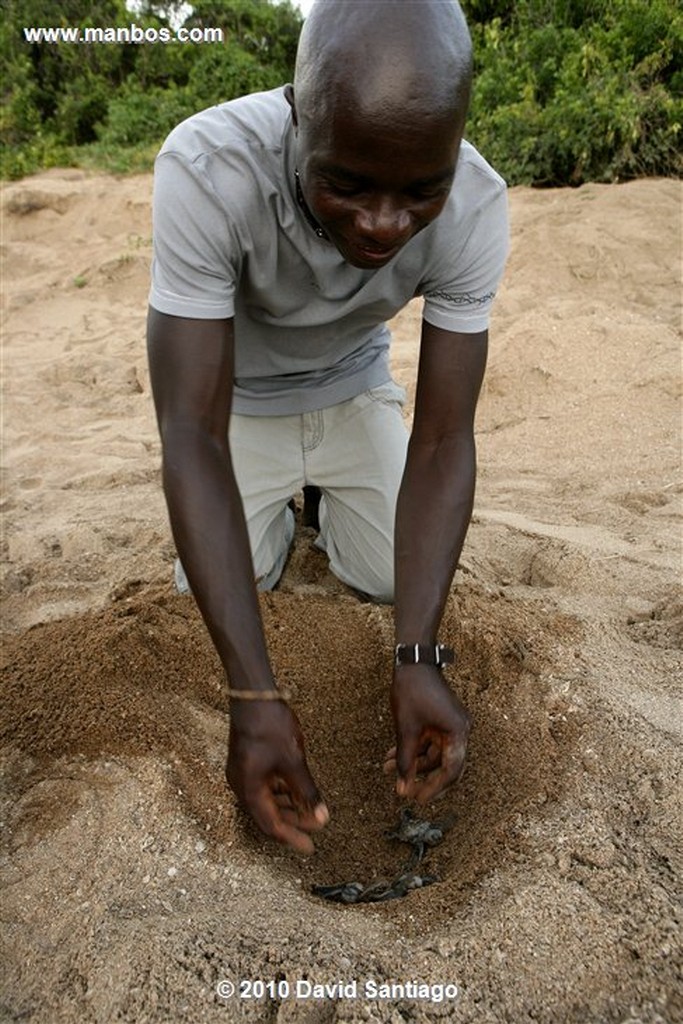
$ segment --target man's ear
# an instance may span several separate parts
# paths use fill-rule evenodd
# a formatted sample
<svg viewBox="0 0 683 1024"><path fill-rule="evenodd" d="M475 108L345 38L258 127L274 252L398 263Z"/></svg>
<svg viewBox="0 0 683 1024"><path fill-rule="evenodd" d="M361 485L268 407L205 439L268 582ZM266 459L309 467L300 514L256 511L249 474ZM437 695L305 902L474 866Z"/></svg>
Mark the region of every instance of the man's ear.
<svg viewBox="0 0 683 1024"><path fill-rule="evenodd" d="M294 93L294 89L292 84L286 84L284 91L284 95L287 102L290 106L292 111L292 119L294 127L298 129L298 121Z"/></svg>

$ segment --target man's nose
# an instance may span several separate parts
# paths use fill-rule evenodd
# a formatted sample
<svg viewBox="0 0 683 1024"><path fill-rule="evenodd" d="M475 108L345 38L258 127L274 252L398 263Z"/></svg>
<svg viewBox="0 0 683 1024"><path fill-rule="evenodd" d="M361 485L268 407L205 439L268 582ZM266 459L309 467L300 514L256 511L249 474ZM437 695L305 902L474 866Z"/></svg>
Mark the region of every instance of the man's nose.
<svg viewBox="0 0 683 1024"><path fill-rule="evenodd" d="M407 240L411 227L411 221L409 213L406 209L390 197L380 197L374 202L362 207L358 212L356 218L356 229L359 235L367 242L381 248L392 248L396 245Z"/></svg>

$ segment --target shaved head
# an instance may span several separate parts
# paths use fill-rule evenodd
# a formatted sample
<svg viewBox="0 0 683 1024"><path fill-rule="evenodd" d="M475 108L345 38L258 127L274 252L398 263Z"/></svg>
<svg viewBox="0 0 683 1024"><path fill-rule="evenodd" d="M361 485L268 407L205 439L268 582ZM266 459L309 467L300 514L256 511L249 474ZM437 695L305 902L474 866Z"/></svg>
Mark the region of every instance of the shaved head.
<svg viewBox="0 0 683 1024"><path fill-rule="evenodd" d="M407 124L419 117L443 123L449 121L462 131L468 104L472 69L471 44L465 19L459 6L454 0L317 0L304 24L298 48L294 87L297 117L302 128L326 122L340 104L367 123L395 119L398 111Z"/></svg>
<svg viewBox="0 0 683 1024"><path fill-rule="evenodd" d="M285 95L292 108L299 198L317 229L354 266L372 271L387 264L416 234L428 227L444 208L453 184L469 99L472 63L470 38L462 11L454 0L318 0L305 23L299 43L294 86L286 86Z"/></svg>

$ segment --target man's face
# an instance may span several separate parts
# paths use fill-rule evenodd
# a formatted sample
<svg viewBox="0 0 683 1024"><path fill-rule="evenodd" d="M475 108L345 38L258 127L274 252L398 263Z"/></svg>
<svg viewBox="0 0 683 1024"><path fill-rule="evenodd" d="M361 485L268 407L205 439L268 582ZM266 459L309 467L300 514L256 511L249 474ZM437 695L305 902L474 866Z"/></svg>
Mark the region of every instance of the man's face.
<svg viewBox="0 0 683 1024"><path fill-rule="evenodd" d="M436 218L445 205L454 177L461 135L450 122L422 119L407 129L404 116L389 113L369 121L341 109L341 103L336 110L316 126L302 125L297 137L297 159L303 196L312 214L345 259L354 266L364 269L377 269L387 264L407 242Z"/></svg>

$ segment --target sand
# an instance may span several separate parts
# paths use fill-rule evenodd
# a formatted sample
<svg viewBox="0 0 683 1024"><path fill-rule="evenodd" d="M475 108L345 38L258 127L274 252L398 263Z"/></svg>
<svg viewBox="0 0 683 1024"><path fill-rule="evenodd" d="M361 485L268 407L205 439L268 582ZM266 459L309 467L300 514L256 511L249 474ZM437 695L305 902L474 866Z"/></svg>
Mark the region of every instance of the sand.
<svg viewBox="0 0 683 1024"><path fill-rule="evenodd" d="M307 738L309 761L333 814L313 856L305 860L263 839L235 808L223 776L228 725L221 669L192 602L173 593L171 542L159 480L159 448L145 363L144 328L149 265L151 177L116 178L56 170L3 187L4 413L2 803L2 1020L41 1022L405 1022L596 1024L672 1024L683 1019L677 890L681 873L680 784L682 641L680 359L681 186L675 181L653 180L559 191L511 190L513 250L492 325L490 362L477 420L480 471L475 511L441 633L461 654L451 680L475 716L467 771L458 786L428 811L434 819L453 813L455 825L427 862L440 882L387 905L332 906L311 895L312 884L391 876L405 860L405 849L385 837L401 806L379 768L392 737L386 694L390 676L391 609L364 604L332 577L310 531L301 527L281 587L261 602L277 675L290 689ZM414 394L420 309L413 303L394 322L394 375ZM241 994L219 996L217 985L245 982Z"/></svg>

